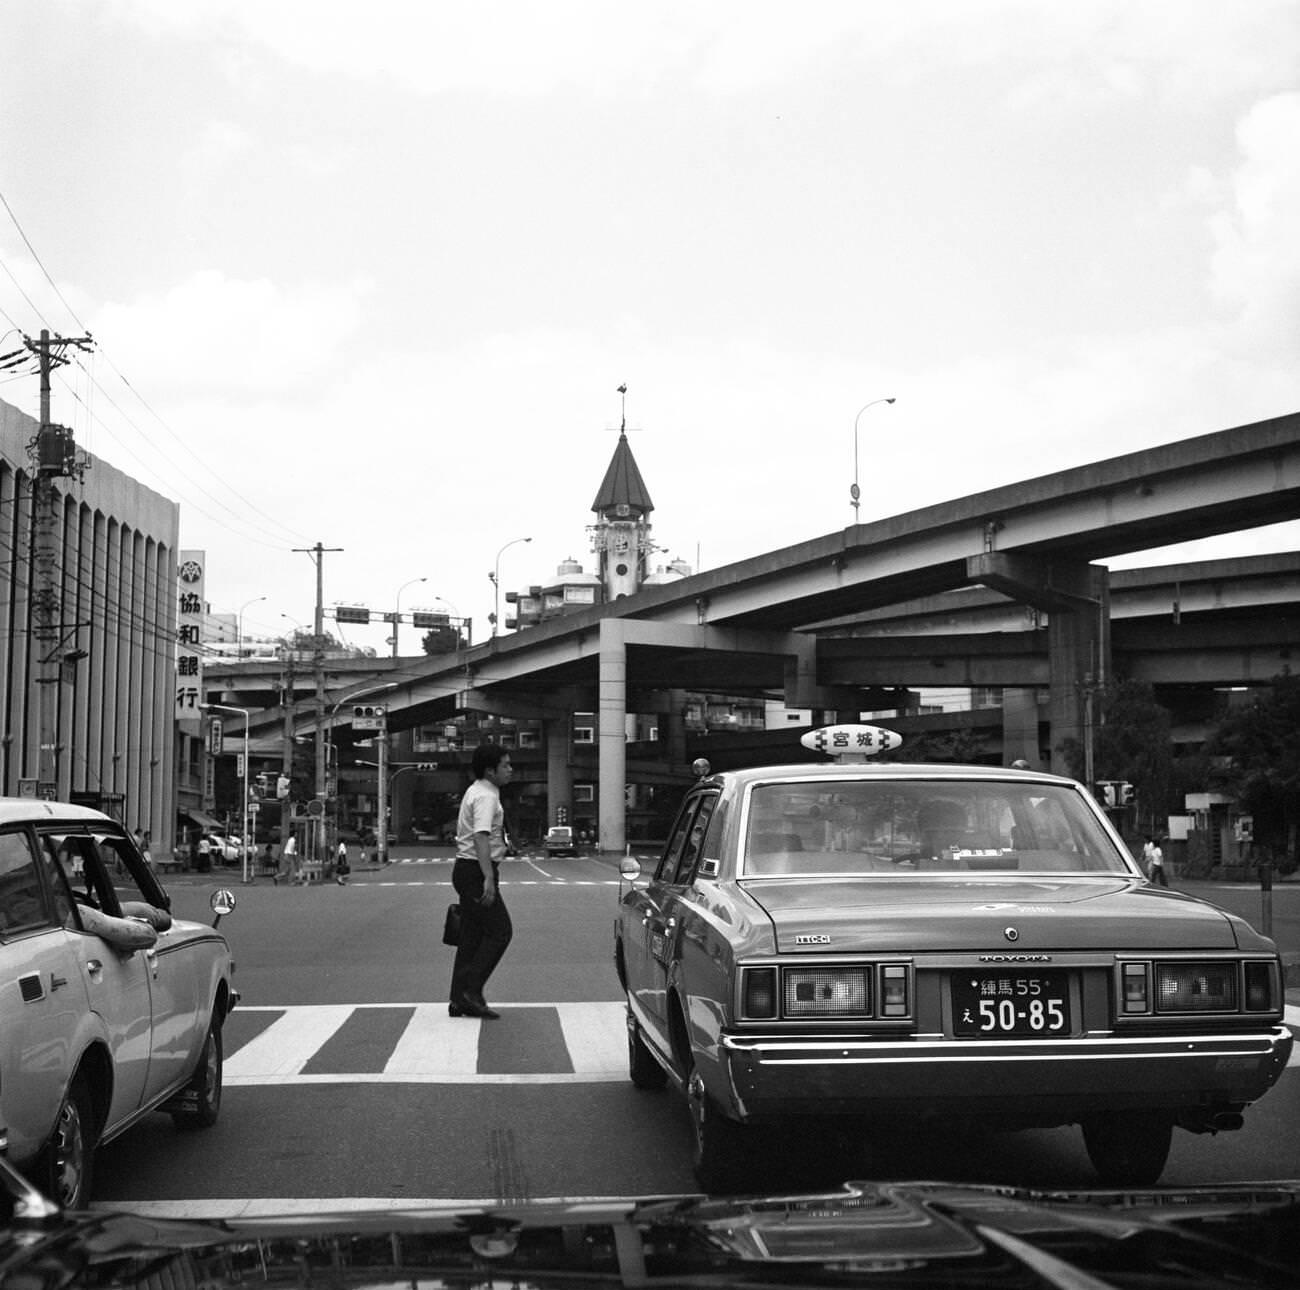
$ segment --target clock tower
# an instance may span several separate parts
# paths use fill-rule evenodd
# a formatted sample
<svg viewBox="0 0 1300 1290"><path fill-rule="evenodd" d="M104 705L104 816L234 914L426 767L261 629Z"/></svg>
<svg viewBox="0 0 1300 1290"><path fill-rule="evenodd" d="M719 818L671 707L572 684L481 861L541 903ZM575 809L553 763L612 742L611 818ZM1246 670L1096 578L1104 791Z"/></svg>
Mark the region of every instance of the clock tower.
<svg viewBox="0 0 1300 1290"><path fill-rule="evenodd" d="M625 419L614 454L592 506L598 520L591 526L592 548L597 557L597 571L605 601L611 601L635 593L642 586L648 571L649 554L655 549L650 539L649 515L654 507L629 447Z"/></svg>

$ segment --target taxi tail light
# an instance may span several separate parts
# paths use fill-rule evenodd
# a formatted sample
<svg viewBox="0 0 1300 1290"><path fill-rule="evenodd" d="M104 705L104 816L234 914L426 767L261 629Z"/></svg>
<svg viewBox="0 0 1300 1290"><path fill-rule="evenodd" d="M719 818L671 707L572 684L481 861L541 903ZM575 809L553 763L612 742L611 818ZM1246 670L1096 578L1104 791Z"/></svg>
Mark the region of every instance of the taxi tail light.
<svg viewBox="0 0 1300 1290"><path fill-rule="evenodd" d="M1149 1012L1151 1007L1149 969L1145 963L1125 963L1122 970L1122 997L1123 1009L1126 1014Z"/></svg>
<svg viewBox="0 0 1300 1290"><path fill-rule="evenodd" d="M1156 1010L1161 1013L1186 1013L1236 1011L1238 1007L1238 963L1234 961L1170 962L1156 964Z"/></svg>
<svg viewBox="0 0 1300 1290"><path fill-rule="evenodd" d="M789 968L784 975L784 1015L789 1018L820 1018L870 1015L872 1007L871 972L867 967L849 968Z"/></svg>
<svg viewBox="0 0 1300 1290"><path fill-rule="evenodd" d="M902 1018L910 1015L911 1006L909 994L909 969L903 964L886 964L881 967L880 992L880 1016L886 1018L895 1017Z"/></svg>
<svg viewBox="0 0 1300 1290"><path fill-rule="evenodd" d="M1280 996L1280 988L1277 969L1273 962L1262 960L1245 962L1245 1010L1253 1012L1269 1012L1278 1010Z"/></svg>
<svg viewBox="0 0 1300 1290"><path fill-rule="evenodd" d="M778 1012L777 1004L776 967L746 968L743 973L742 1015L747 1019L774 1019Z"/></svg>

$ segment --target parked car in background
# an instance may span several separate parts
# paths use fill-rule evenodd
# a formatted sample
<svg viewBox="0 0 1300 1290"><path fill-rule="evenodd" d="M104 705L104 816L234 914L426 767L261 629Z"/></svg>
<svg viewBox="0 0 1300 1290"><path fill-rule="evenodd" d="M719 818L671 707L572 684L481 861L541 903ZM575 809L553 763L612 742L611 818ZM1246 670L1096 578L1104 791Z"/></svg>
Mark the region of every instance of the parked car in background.
<svg viewBox="0 0 1300 1290"><path fill-rule="evenodd" d="M108 816L89 808L41 800L0 798L0 980L7 984L0 994L0 1151L63 1207L83 1207L91 1197L94 1151L157 1109L168 1112L179 1125L208 1126L216 1122L222 1099L222 1027L237 999L230 948L215 927L172 919L169 897L125 830ZM233 897L219 892L213 898L219 914L233 908Z"/></svg>
<svg viewBox="0 0 1300 1290"><path fill-rule="evenodd" d="M1077 782L1045 774L980 766L877 764L857 762L768 766L704 776L688 790L661 858L645 881L635 860L626 859L615 945L616 969L626 993L630 1076L640 1088L672 1084L686 1093L695 1128L695 1171L709 1192L745 1187L780 1130L831 1123L843 1143L874 1122L899 1123L921 1115L1008 1129L1079 1124L1092 1165L1107 1185L1150 1185L1163 1171L1176 1127L1196 1134L1237 1129L1248 1107L1274 1084L1287 1064L1293 1037L1283 1022L1283 975L1275 946L1240 918L1186 894L1151 886L1092 797ZM869 727L839 727L821 735L824 749L893 746L898 736Z"/></svg>
<svg viewBox="0 0 1300 1290"><path fill-rule="evenodd" d="M553 826L548 829L544 839L544 849L548 855L578 855L577 846L572 828L565 826Z"/></svg>
<svg viewBox="0 0 1300 1290"><path fill-rule="evenodd" d="M243 846L241 838L215 832L207 835L213 859L219 863L241 863L243 858Z"/></svg>

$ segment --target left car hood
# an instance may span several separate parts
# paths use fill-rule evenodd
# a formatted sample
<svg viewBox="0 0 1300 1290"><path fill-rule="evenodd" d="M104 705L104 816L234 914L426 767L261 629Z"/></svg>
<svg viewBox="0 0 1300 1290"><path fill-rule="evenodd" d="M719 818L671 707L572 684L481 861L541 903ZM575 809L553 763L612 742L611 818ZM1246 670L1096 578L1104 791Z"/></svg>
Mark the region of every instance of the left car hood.
<svg viewBox="0 0 1300 1290"><path fill-rule="evenodd" d="M851 1183L825 1194L717 1199L688 1196L543 1205L517 1201L494 1209L437 1209L298 1218L174 1221L111 1212L10 1219L0 1236L0 1282L44 1287L194 1285L211 1287L301 1284L353 1287L510 1285L517 1286L761 1286L890 1287L1017 1285L1197 1290L1243 1286L1294 1287L1293 1253L1300 1244L1300 1182L1172 1191L1053 1193L937 1183Z"/></svg>
<svg viewBox="0 0 1300 1290"><path fill-rule="evenodd" d="M779 952L823 952L914 951L921 945L938 949L982 949L1005 946L1004 928L1015 925L1017 951L1091 949L1104 942L1111 949L1230 949L1238 947L1233 921L1224 912L1187 896L1143 886L1124 878L980 878L972 880L772 879L745 879L738 885L765 911L775 927ZM799 935L816 935L817 943L795 944Z"/></svg>

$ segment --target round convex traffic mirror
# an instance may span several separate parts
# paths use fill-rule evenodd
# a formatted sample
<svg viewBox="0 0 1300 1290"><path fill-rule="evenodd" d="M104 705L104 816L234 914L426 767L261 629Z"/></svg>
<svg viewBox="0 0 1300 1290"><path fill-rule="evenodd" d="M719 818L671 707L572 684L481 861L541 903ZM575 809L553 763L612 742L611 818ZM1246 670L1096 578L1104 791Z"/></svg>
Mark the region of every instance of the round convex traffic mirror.
<svg viewBox="0 0 1300 1290"><path fill-rule="evenodd" d="M236 901L234 893L230 889L222 888L213 892L210 898L210 906L213 912L219 916L226 916L235 909Z"/></svg>
<svg viewBox="0 0 1300 1290"><path fill-rule="evenodd" d="M638 861L631 857L625 857L620 862L619 870L621 878L625 881L634 881L640 874L640 865Z"/></svg>

